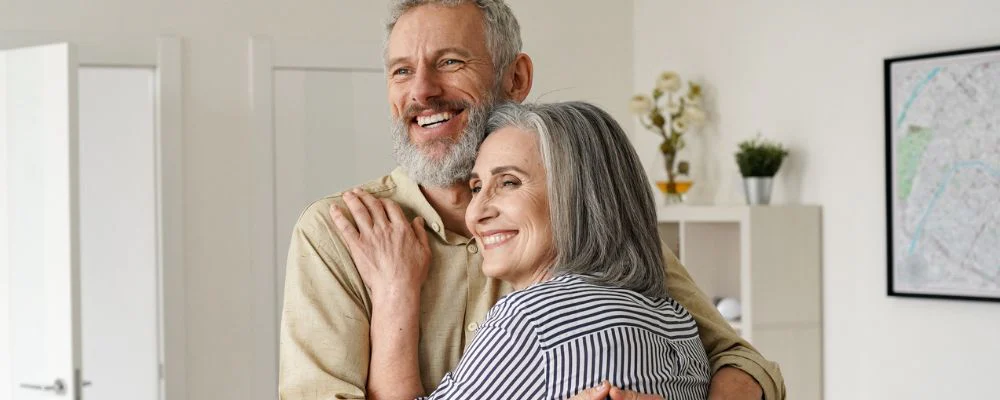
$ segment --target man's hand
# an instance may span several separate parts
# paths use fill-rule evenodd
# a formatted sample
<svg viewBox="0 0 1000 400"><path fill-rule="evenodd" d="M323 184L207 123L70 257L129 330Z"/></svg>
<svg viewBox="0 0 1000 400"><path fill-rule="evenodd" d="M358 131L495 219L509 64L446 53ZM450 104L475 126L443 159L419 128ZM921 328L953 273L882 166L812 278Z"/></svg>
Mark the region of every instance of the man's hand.
<svg viewBox="0 0 1000 400"><path fill-rule="evenodd" d="M665 400L660 397L655 395L651 395L639 394L635 392L622 390L616 387L612 386L609 382L605 381L601 385L584 390L573 397L569 400L605 400L609 397L613 400Z"/></svg>
<svg viewBox="0 0 1000 400"><path fill-rule="evenodd" d="M370 289L373 301L377 301L382 298L394 297L400 293L419 293L419 289L426 278L430 260L430 252L427 235L423 226L423 219L419 217L409 222L400 207L389 199L378 199L363 190L356 189L343 195L343 199L354 218L354 226L338 207L332 205L330 211L331 217L344 239L363 281Z"/></svg>
<svg viewBox="0 0 1000 400"><path fill-rule="evenodd" d="M750 375L739 369L731 367L723 367L713 375L709 392L709 400L759 400L763 398L763 391L759 383Z"/></svg>

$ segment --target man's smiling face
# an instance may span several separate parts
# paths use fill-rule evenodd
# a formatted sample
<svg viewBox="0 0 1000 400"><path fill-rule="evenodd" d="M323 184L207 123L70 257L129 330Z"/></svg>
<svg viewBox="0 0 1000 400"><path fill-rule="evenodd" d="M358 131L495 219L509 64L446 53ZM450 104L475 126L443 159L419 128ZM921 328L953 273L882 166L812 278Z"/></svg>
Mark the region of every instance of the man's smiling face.
<svg viewBox="0 0 1000 400"><path fill-rule="evenodd" d="M400 17L389 36L386 53L388 94L393 118L402 126L408 142L430 162L443 161L466 134L473 108L492 105L494 68L486 43L482 11L472 3L452 7L432 4L417 7Z"/></svg>

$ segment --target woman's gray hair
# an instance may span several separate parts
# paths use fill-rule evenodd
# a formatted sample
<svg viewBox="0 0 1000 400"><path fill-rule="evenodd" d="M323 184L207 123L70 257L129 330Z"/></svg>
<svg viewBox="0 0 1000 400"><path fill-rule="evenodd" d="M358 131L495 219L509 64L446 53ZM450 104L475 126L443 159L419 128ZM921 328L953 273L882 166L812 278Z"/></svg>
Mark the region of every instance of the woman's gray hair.
<svg viewBox="0 0 1000 400"><path fill-rule="evenodd" d="M472 3L479 7L483 14L487 48L490 53L494 71L494 85L498 85L507 69L515 60L522 48L519 23L511 10L503 0L394 0L390 5L390 14L386 26L383 55L387 55L388 41L393 29L399 18L409 11L422 5L435 4L453 7L468 3Z"/></svg>
<svg viewBox="0 0 1000 400"><path fill-rule="evenodd" d="M560 103L524 105L505 103L495 109L487 125L488 133L509 126L537 133L547 178L549 202L556 257L552 272L553 276L573 273L584 275L591 283L626 288L651 297L666 297L666 276L658 231L654 199L648 180L637 155L626 134L610 115L594 105L581 102Z"/></svg>

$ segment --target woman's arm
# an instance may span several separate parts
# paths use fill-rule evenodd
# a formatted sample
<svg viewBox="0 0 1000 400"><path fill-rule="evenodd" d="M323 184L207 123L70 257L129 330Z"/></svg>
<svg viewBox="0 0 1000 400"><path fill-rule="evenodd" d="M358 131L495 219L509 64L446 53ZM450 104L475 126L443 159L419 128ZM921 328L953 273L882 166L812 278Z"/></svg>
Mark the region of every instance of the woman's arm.
<svg viewBox="0 0 1000 400"><path fill-rule="evenodd" d="M404 290L382 294L379 299L372 297L373 307L371 326L371 354L367 387L367 392L370 399L405 399L410 400L424 395L426 389L422 388L420 371L417 358L419 335L419 314L420 294L418 290Z"/></svg>
<svg viewBox="0 0 1000 400"><path fill-rule="evenodd" d="M411 399L423 395L418 362L420 287L426 278L430 257L428 239L420 216L409 222L398 205L386 199L378 199L366 192L357 189L342 196L354 219L353 225L337 207L331 207L331 216L348 247L363 281L368 288L372 304L372 311L370 327L371 355L368 374L367 393L370 399Z"/></svg>

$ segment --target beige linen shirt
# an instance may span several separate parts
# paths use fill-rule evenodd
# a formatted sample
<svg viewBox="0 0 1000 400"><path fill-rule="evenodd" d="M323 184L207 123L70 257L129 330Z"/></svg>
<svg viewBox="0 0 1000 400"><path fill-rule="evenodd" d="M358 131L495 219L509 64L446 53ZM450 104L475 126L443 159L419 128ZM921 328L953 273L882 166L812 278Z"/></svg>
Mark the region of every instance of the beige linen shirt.
<svg viewBox="0 0 1000 400"><path fill-rule="evenodd" d="M329 215L330 204L344 205L338 193L315 202L302 213L293 231L288 257L280 339L279 393L281 400L364 399L369 365L371 301L363 282ZM444 375L454 367L473 338L479 323L499 297L510 292L510 286L482 274L479 250L474 240L445 229L441 218L426 200L418 186L398 167L389 175L363 185L364 189L378 197L391 199L400 205L409 218L420 216L425 219L432 255L428 276L422 288L419 348L418 358L424 388L429 392L436 387ZM767 400L785 399L785 389L778 365L765 359L748 343L737 335L694 284L687 272L668 249L664 249L667 262L668 292L694 316L713 371L726 366L736 367L752 375L761 385Z"/></svg>

